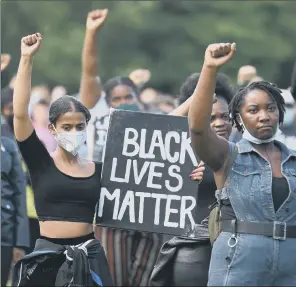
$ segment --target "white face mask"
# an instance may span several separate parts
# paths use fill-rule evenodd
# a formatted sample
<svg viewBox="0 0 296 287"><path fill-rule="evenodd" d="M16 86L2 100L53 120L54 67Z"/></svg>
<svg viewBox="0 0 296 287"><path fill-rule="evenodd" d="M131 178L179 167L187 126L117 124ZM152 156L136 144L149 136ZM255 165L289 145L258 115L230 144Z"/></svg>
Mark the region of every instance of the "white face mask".
<svg viewBox="0 0 296 287"><path fill-rule="evenodd" d="M243 135L242 137L247 140L255 144L259 144L268 143L273 141L278 138L281 134L281 132L279 128L279 124L277 125L277 129L275 134L270 138L266 139L259 139L250 134L250 133L246 128L240 115L239 116L244 129Z"/></svg>
<svg viewBox="0 0 296 287"><path fill-rule="evenodd" d="M85 130L76 132L64 132L59 134L54 127L55 130L57 134L55 137L56 140L59 145L60 146L65 150L75 156L78 154L79 149L83 146L86 141L87 137L87 134Z"/></svg>

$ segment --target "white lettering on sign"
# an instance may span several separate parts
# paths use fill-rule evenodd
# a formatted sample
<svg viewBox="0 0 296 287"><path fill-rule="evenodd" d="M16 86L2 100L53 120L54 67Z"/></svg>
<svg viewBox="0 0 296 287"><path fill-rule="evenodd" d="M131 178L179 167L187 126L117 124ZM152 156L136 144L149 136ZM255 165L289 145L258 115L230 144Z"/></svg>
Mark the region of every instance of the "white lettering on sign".
<svg viewBox="0 0 296 287"><path fill-rule="evenodd" d="M156 193L140 192L136 192L129 190L125 193L120 208L119 206L121 195L121 190L116 188L112 194L106 188L102 188L99 204L98 217L103 217L104 206L107 202L114 202L113 215L112 219L121 221L126 213L130 223L138 223L142 224L145 220L144 215L145 215L144 210L145 202L153 199L154 205L154 225L158 225L162 224L166 227L177 228L177 227L184 228L187 216L189 220L192 228L193 228L195 224L192 213L196 205L196 201L194 197L188 196L171 195ZM135 208L135 197L139 199L139 209L137 214ZM179 218L179 220L173 222L170 218L171 214L176 214ZM164 210L164 218L163 222L160 222L161 215L160 217L161 210ZM175 204L176 208L172 208L172 201L176 201ZM146 216L150 216L150 213L146 213ZM111 207L108 204L108 209ZM190 204L188 207L188 201Z"/></svg>
<svg viewBox="0 0 296 287"><path fill-rule="evenodd" d="M178 162L183 165L185 162L185 158L187 153L189 155L193 165L197 167L197 161L191 146L191 141L190 137L187 132L181 132L181 138L179 133L172 131L166 133L164 137L161 130L154 130L151 139L150 147L146 153L146 142L150 142L147 139L147 133L146 129L141 129L140 136L140 144L138 143L139 135L137 130L133 128L126 128L125 130L123 146L122 155L129 157L133 157L137 155L143 159L155 159L155 150L159 149L161 157L164 161L168 161L172 164ZM171 147L170 143L173 137L175 142L180 145L180 152L175 152L172 156L171 151ZM130 146L131 151L128 150Z"/></svg>

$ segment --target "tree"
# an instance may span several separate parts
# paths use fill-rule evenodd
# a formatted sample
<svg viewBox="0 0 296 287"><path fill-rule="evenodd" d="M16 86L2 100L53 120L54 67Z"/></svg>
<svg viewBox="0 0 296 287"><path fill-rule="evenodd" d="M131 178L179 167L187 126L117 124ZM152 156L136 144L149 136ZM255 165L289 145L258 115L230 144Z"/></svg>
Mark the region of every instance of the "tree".
<svg viewBox="0 0 296 287"><path fill-rule="evenodd" d="M106 24L99 37L100 76L104 81L113 76L126 75L134 68L143 67L150 69L152 73L152 84L159 89L176 94L183 80L191 73L200 71L205 50L208 44L215 42L235 41L237 45L237 54L234 60L223 69L235 81L238 68L246 63L256 65L259 74L269 81L277 82L284 87L288 85L292 64L295 60L296 39L295 35L296 19L296 2L214 1L163 1L110 1L106 2L70 1L59 2L41 1L7 1L2 3L2 51L13 55L10 71L16 71L19 58L19 45L21 37L37 31L44 34L43 46L34 63L33 83L64 84L75 93L79 88L81 65L81 52L85 29L85 20L88 11L94 8L109 8L109 16Z"/></svg>

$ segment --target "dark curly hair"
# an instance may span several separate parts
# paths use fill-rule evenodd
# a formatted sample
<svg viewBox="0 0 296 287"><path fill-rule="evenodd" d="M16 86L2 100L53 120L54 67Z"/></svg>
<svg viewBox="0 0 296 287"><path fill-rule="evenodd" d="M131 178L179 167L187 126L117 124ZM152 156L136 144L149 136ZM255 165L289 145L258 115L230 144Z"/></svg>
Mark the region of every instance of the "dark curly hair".
<svg viewBox="0 0 296 287"><path fill-rule="evenodd" d="M231 83L230 78L226 75L222 73L218 73L216 77L216 84L215 93L217 98L222 97L221 98L225 99L228 105L231 101L234 95L234 91L231 85ZM179 104L181 104L185 102L193 93L195 89L200 77L200 73L193 73L188 77L182 85L180 89ZM217 99L214 100L215 103Z"/></svg>
<svg viewBox="0 0 296 287"><path fill-rule="evenodd" d="M138 88L130 78L118 76L110 79L104 84L104 90L106 94L105 100L110 107L111 99L111 95L112 91L116 86L121 85L125 85L131 87L136 97L139 98L139 96L140 92Z"/></svg>
<svg viewBox="0 0 296 287"><path fill-rule="evenodd" d="M260 90L264 91L273 98L279 110L279 125L283 122L285 110L285 103L284 99L281 94L282 93L280 89L274 84L270 83L266 81L260 81L258 82L254 82L247 86L243 88L241 88L232 100L229 106L229 110L232 120L233 124L239 131L243 131L241 124L237 121L237 117L240 112L242 106L244 102L246 96L250 91L255 90Z"/></svg>
<svg viewBox="0 0 296 287"><path fill-rule="evenodd" d="M80 112L84 114L87 124L91 118L91 115L88 109L79 101L74 97L72 96L67 96L67 95L59 98L52 103L49 110L49 121L55 126L58 119L60 115L62 115L68 112Z"/></svg>

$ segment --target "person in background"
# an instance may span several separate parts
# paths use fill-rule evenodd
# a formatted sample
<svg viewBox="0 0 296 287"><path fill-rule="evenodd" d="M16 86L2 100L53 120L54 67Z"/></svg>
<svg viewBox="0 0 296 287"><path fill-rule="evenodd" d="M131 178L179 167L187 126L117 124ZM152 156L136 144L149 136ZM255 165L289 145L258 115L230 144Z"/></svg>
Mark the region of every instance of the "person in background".
<svg viewBox="0 0 296 287"><path fill-rule="evenodd" d="M162 242L161 235L157 234L111 229L113 228L96 227L96 235L101 241L106 253L114 282L116 286L147 286L160 246ZM91 11L88 15L86 25L86 32L82 55L82 72L80 92L81 96L81 102L89 109L93 108L99 100L102 94L101 90L102 86L98 84L97 77L98 73L97 36L105 21L108 13L108 9ZM109 107L125 110L136 111L144 110L139 99L139 89L133 81L128 77L116 77L107 81L103 86L106 102ZM90 125L93 130L93 136L94 148L90 147L90 151L96 160L102 161L106 138L107 130L102 130L105 124L108 127L109 115L102 115L98 114ZM144 261L143 257L143 246L146 246L146 250L149 255ZM122 252L128 252L126 258L122 257ZM118 258L122 258L121 262Z"/></svg>
<svg viewBox="0 0 296 287"><path fill-rule="evenodd" d="M29 112L29 114L32 114L32 111L35 104L41 100L44 100L49 103L51 102L51 94L49 88L45 85L40 85L32 87L32 88L29 107L28 106Z"/></svg>
<svg viewBox="0 0 296 287"><path fill-rule="evenodd" d="M141 90L140 91L140 96L139 98L144 107L144 111L150 113L154 113L158 114L163 112L155 106L154 103L158 101L159 93L158 91L152 88L148 87Z"/></svg>
<svg viewBox="0 0 296 287"><path fill-rule="evenodd" d="M1 90L1 135L9 138L13 140L14 140L13 125L13 90L8 87L5 88Z"/></svg>
<svg viewBox="0 0 296 287"><path fill-rule="evenodd" d="M147 105L151 104L158 98L159 94L155 89L151 88L144 88L140 93L140 98L141 102Z"/></svg>
<svg viewBox="0 0 296 287"><path fill-rule="evenodd" d="M169 95L162 95L160 94L155 100L151 102L152 105L158 109L163 113L166 114L170 114L176 107L175 102L173 97Z"/></svg>
<svg viewBox="0 0 296 287"><path fill-rule="evenodd" d="M288 148L295 150L296 150L296 102L291 94L289 89L282 89L282 95L285 101L285 108L286 110L283 123L281 127L281 135L278 136L277 139L278 140L285 144Z"/></svg>
<svg viewBox="0 0 296 287"><path fill-rule="evenodd" d="M63 96L67 95L67 91L65 87L63 86L57 86L53 88L51 94L51 102L52 102Z"/></svg>
<svg viewBox="0 0 296 287"><path fill-rule="evenodd" d="M257 78L257 71L255 67L251 65L245 65L240 68L238 72L237 83L239 87L244 87L248 85L256 76Z"/></svg>
<svg viewBox="0 0 296 287"><path fill-rule="evenodd" d="M295 100L296 102L296 61L295 61L291 77L291 87L290 89L291 93Z"/></svg>
<svg viewBox="0 0 296 287"><path fill-rule="evenodd" d="M25 255L25 250L29 245L29 229L26 205L26 198L25 177L22 168L21 161L16 143L11 139L1 136L1 286L6 286L11 267L11 263L15 263Z"/></svg>
<svg viewBox="0 0 296 287"><path fill-rule="evenodd" d="M33 251L35 244L36 240L38 239L40 235L39 224L36 213L33 193L29 173L25 163L21 156L19 155L21 158L23 171L25 174L26 190L26 194L27 214L29 221L29 234L30 242L29 247L25 250L29 253ZM15 141L13 126L13 116L14 118L13 109L13 89L9 86L2 90L1 95L1 135L7 137L12 140Z"/></svg>
<svg viewBox="0 0 296 287"><path fill-rule="evenodd" d="M196 227L196 233L194 233L194 237L189 240L190 244L186 240L175 237L167 241L163 246L151 277L150 286L206 286L208 278L208 270L210 261L211 245L207 229L207 220L205 220L209 215L209 206L216 201L215 197L216 185L213 173L208 166L204 166L203 162L200 162L198 167L194 170L190 176L192 180L199 181L197 206L199 216L195 217ZM229 115L228 106L232 99L234 92L229 78L224 74L218 72L215 90L215 98L212 106L211 119L211 128L220 136L228 140L232 130L230 117ZM192 104L192 96L196 87L200 77L200 73L194 73L185 80L180 89L179 104L181 105L173 111L170 115L181 116L188 116L189 108L188 103ZM164 262L172 266L169 273L165 268Z"/></svg>
<svg viewBox="0 0 296 287"><path fill-rule="evenodd" d="M11 60L11 56L8 54L1 54L1 73L7 68Z"/></svg>
<svg viewBox="0 0 296 287"><path fill-rule="evenodd" d="M50 105L49 104L46 100L42 99L35 103L32 108L32 112L31 117L34 128L38 137L45 146L49 153L53 152L56 149L57 145L56 141L48 129L49 119L49 109Z"/></svg>

